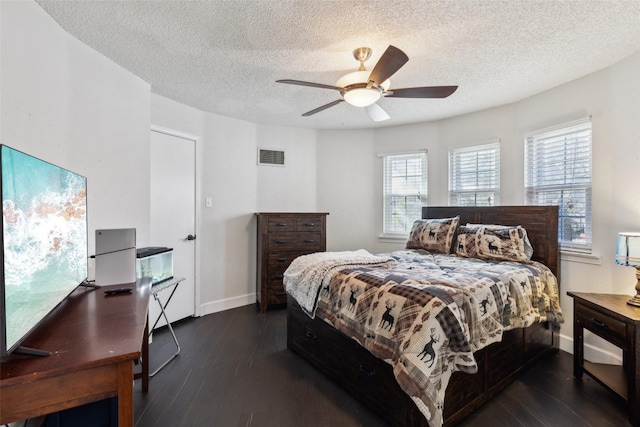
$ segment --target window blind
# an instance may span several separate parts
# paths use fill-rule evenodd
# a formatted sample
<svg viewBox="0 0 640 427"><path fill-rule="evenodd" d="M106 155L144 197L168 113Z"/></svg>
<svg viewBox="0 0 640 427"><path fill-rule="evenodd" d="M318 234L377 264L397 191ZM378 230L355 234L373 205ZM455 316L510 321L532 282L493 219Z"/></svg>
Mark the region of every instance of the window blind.
<svg viewBox="0 0 640 427"><path fill-rule="evenodd" d="M421 218L421 207L426 205L427 189L427 154L425 150L420 152L399 154L390 154L380 155L383 159L383 199L384 203L383 214L383 235L408 234L415 220Z"/></svg>
<svg viewBox="0 0 640 427"><path fill-rule="evenodd" d="M592 127L590 119L585 119L549 130L528 135L525 140L525 196L527 205L559 205L559 237L562 248L585 250L591 250L592 223L591 218L592 152Z"/></svg>
<svg viewBox="0 0 640 427"><path fill-rule="evenodd" d="M454 206L490 206L499 204L500 192L500 142L491 143L458 149L449 150L449 205Z"/></svg>

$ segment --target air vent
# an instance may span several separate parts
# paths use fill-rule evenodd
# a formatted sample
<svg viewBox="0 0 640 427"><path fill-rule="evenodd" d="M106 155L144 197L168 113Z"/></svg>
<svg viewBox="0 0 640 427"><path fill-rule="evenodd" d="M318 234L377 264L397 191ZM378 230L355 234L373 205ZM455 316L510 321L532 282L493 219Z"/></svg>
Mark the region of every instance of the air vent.
<svg viewBox="0 0 640 427"><path fill-rule="evenodd" d="M258 165L269 165L284 166L285 156L284 151L270 150L266 149L262 149L258 148Z"/></svg>

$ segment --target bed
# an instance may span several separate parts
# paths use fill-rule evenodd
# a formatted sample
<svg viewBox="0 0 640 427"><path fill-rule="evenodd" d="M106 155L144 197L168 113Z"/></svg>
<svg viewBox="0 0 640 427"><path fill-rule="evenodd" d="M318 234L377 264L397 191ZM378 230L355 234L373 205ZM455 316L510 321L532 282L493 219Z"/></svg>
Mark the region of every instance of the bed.
<svg viewBox="0 0 640 427"><path fill-rule="evenodd" d="M424 207L422 215L425 224L445 218L459 218L451 243L453 252L464 250L466 226L486 230L481 224L524 228L533 253L525 269L545 277L551 274L556 280L555 289L551 289L553 310L542 306L544 298L549 305L549 295L539 296L540 309L528 317L517 311L513 296L502 295L503 304L495 283L478 287L492 289L493 293L473 295L468 290L461 293L438 282L413 278L414 271L435 267L448 280L475 260L476 253L468 257L448 256L419 250L394 252L380 259L382 270L365 264L330 271L319 285L316 305L311 318L308 302L298 296L288 299L287 330L287 346L364 403L393 426L453 426L516 379L518 374L540 358L558 350L558 325L562 321L558 298L559 288L558 208L553 206L502 206L497 207ZM401 322L400 308L406 316L409 307L404 298L408 292L413 295L415 288L426 289L430 299L407 321ZM469 319L484 317L484 334L473 334L477 327L468 323ZM471 312L461 299L474 301L480 314ZM502 275L494 270L483 273L480 281ZM507 326L500 331L492 327L496 320ZM369 314L363 314L364 300L371 306ZM495 240L489 240L487 249L494 253ZM359 327L356 320L367 321L370 327ZM406 258L418 259L417 265L407 264ZM382 284L393 282L400 290ZM487 324L491 310L495 310L492 321ZM389 277L389 268L400 270ZM420 317L428 322L423 324L414 320ZM414 365L425 371L415 373ZM527 293L536 292L532 284ZM429 231L425 238L434 238ZM507 261L495 264L514 264ZM401 355L393 353L400 348ZM493 295L490 300L484 295Z"/></svg>

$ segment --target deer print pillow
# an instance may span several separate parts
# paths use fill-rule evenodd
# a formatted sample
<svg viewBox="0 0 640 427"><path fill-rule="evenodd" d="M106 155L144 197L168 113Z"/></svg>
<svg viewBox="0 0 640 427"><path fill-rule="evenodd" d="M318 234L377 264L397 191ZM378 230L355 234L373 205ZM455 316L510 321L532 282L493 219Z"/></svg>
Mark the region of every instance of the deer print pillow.
<svg viewBox="0 0 640 427"><path fill-rule="evenodd" d="M422 249L432 252L449 254L451 250L451 246L459 221L459 216L451 218L431 219L426 219L416 220L413 225L406 246L407 249Z"/></svg>
<svg viewBox="0 0 640 427"><path fill-rule="evenodd" d="M467 224L466 226L461 226L458 235L455 248L455 253L460 256L487 259L515 261L525 261L530 259L525 248L526 230L519 226L488 226Z"/></svg>

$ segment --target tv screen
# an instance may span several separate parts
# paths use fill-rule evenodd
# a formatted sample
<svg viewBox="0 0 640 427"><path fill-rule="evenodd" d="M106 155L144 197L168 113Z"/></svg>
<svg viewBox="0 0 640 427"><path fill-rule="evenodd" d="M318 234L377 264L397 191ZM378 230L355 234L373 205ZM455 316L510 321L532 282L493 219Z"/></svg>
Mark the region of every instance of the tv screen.
<svg viewBox="0 0 640 427"><path fill-rule="evenodd" d="M1 355L5 356L15 350L31 331L68 295L87 278L87 258L88 254L86 201L87 185L85 177L31 156L4 145L0 145L2 213L2 282L0 290Z"/></svg>

